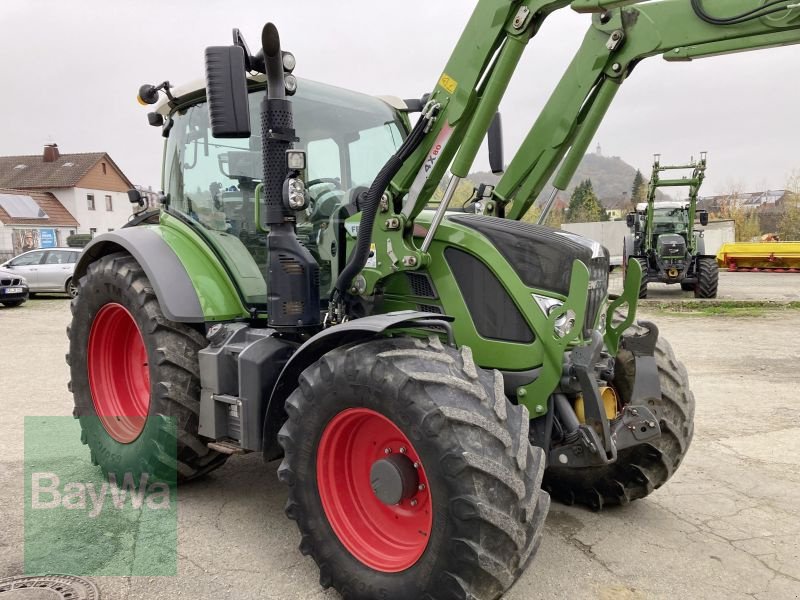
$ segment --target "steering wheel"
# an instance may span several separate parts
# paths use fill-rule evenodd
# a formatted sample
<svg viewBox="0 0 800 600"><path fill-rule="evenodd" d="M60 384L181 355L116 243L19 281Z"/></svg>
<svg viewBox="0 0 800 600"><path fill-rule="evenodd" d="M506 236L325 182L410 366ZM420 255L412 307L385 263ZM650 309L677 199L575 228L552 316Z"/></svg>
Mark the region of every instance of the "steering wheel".
<svg viewBox="0 0 800 600"><path fill-rule="evenodd" d="M334 185L336 189L344 190L339 179L331 178L318 178L309 181L305 184L307 188L317 185L325 183Z"/></svg>

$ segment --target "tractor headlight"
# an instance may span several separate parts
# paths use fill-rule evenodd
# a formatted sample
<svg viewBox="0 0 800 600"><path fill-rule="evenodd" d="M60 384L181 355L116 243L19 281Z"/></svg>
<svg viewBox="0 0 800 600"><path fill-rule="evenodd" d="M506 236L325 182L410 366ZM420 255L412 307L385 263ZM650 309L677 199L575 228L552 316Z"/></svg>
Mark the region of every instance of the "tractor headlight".
<svg viewBox="0 0 800 600"><path fill-rule="evenodd" d="M305 190L305 186L302 180L298 178L288 178L287 188L288 204L292 210L302 210L306 206Z"/></svg>
<svg viewBox="0 0 800 600"><path fill-rule="evenodd" d="M565 337L571 331L575 324L576 315L573 310L568 310L554 321L554 333L559 337ZM549 317L553 312L563 306L563 301L554 298L533 294L532 296L544 314Z"/></svg>
<svg viewBox="0 0 800 600"><path fill-rule="evenodd" d="M576 323L576 314L573 310L569 309L560 317L555 321L554 332L560 337L565 337L570 334Z"/></svg>

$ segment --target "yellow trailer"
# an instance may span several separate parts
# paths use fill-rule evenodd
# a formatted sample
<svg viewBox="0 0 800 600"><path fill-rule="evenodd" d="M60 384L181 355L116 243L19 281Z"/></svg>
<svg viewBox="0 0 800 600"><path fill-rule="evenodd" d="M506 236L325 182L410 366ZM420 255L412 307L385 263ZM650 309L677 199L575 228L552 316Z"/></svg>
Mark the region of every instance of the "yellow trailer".
<svg viewBox="0 0 800 600"><path fill-rule="evenodd" d="M780 242L746 242L726 243L722 245L716 257L717 262L720 267L727 267L728 271L745 270L757 271L766 270L781 272L800 272L800 241Z"/></svg>

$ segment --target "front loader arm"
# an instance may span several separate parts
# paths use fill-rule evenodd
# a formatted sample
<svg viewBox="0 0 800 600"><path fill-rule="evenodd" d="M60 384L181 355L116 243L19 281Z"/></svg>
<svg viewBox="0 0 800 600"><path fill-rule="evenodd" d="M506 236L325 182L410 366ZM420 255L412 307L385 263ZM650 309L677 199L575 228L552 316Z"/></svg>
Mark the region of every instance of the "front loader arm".
<svg viewBox="0 0 800 600"><path fill-rule="evenodd" d="M786 1L783 11L729 25L713 24L699 17L694 4L701 1L704 10L713 15L738 14L760 8L761 0L657 0L644 3L616 0L574 0L571 7L580 12L596 12L584 42L494 191L494 202L486 204L489 212L516 220L524 216L557 168L554 188L566 189L619 88L640 60L658 54L677 60L798 43L800 39L800 9ZM480 0L423 112L429 120L421 141L393 174L380 199L380 212L360 223L360 234L372 240L374 251L373 266L366 266L366 257L337 282L337 291L369 297L380 280L398 271L417 270L429 264L428 248L460 179L466 176L528 41L535 35L550 12L568 6L568 0ZM414 238L414 221L429 201L449 167L452 175L444 198L420 245Z"/></svg>
<svg viewBox="0 0 800 600"><path fill-rule="evenodd" d="M520 219L529 209L561 163L553 187L562 190L566 188L594 135L618 88L640 60L659 54L671 61L675 61L800 43L800 8L787 0L782 10L762 17L726 25L708 23L697 15L691 0L664 0L642 4L630 1L576 0L570 6L580 12L598 12L582 46L496 188L495 197L501 203L513 203L506 213L509 218ZM706 13L714 15L734 15L758 9L760 0L703 0L702 7Z"/></svg>

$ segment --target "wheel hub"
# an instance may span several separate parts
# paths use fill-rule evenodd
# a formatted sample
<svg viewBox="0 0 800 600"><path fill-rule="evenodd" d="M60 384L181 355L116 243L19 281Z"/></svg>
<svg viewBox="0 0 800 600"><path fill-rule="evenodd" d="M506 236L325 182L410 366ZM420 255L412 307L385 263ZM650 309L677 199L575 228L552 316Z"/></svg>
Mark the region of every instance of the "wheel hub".
<svg viewBox="0 0 800 600"><path fill-rule="evenodd" d="M403 454L390 454L390 455L373 463L370 472L370 480L373 491L380 501L386 505L396 505L410 498L417 493L419 484L419 477L412 461Z"/></svg>

